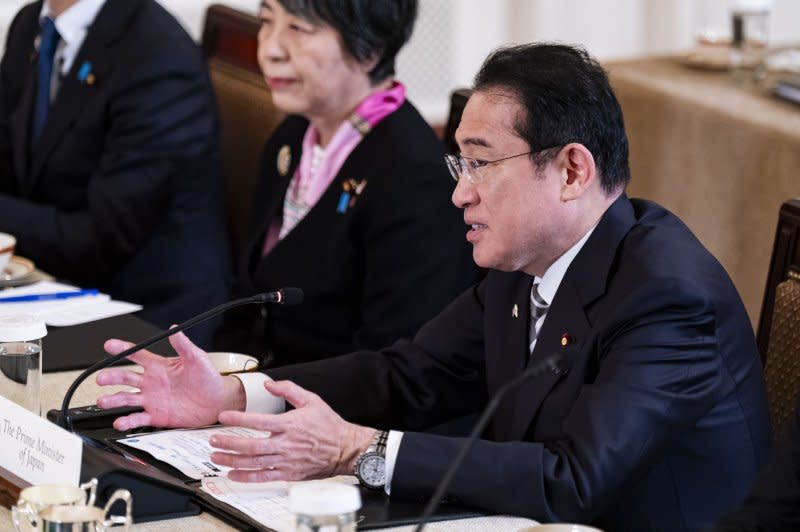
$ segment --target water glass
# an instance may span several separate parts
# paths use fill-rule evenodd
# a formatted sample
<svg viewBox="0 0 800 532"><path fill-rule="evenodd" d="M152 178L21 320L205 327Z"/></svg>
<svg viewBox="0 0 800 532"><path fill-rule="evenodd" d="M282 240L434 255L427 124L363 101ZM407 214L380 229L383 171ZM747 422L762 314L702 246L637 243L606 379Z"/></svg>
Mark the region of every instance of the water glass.
<svg viewBox="0 0 800 532"><path fill-rule="evenodd" d="M42 339L46 334L46 326L39 317L28 315L0 316L0 395L40 416L41 410L40 394L42 371Z"/></svg>

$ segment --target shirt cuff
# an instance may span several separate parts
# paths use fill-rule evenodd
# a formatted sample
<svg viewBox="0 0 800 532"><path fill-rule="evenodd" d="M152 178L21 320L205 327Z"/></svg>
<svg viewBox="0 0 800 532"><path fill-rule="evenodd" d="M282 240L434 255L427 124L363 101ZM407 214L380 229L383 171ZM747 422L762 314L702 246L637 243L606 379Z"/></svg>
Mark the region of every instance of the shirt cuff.
<svg viewBox="0 0 800 532"><path fill-rule="evenodd" d="M265 380L273 381L270 377L260 372L254 372L250 373L246 373L232 374L242 383L245 393L246 403L245 412L250 413L255 413L274 414L284 412L286 408L284 399L273 395L264 388L263 384Z"/></svg>
<svg viewBox="0 0 800 532"><path fill-rule="evenodd" d="M391 483L399 449L404 433L399 431L390 431L387 439L386 448L386 461L385 463L386 481L384 489L387 495L390 495L391 491Z"/></svg>

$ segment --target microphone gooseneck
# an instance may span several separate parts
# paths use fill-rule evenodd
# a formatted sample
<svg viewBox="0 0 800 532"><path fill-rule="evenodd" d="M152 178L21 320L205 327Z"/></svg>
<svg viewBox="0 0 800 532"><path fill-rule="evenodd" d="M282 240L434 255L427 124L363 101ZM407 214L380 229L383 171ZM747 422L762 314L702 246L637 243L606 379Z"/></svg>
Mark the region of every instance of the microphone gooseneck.
<svg viewBox="0 0 800 532"><path fill-rule="evenodd" d="M530 366L523 372L516 377L499 388L487 404L477 422L443 477L427 504L419 520L414 532L419 532L423 530L451 483L456 473L481 433L483 432L492 416L499 405L502 398L510 391L526 380L539 375L547 371L555 371L559 369L559 365L563 358L562 353L556 352L537 363Z"/></svg>
<svg viewBox="0 0 800 532"><path fill-rule="evenodd" d="M72 431L72 423L68 413L69 405L74 394L78 387L84 380L97 371L113 365L136 352L146 348L165 338L182 331L233 308L250 304L263 304L272 303L286 305L295 305L301 303L303 299L303 293L301 289L292 287L286 287L274 292L261 293L256 295L231 301L217 306L173 327L159 333L118 354L99 361L89 367L80 374L70 386L64 396L60 412L56 423L67 430Z"/></svg>

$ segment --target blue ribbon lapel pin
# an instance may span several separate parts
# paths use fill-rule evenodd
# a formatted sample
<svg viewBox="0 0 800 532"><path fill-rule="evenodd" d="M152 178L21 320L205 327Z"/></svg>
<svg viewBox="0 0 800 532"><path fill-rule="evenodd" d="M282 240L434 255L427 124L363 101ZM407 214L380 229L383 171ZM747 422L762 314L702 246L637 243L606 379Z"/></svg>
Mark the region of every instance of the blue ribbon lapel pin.
<svg viewBox="0 0 800 532"><path fill-rule="evenodd" d="M84 84L90 85L94 85L96 82L96 78L92 70L92 63L89 61L84 61L79 68L77 76L79 81Z"/></svg>

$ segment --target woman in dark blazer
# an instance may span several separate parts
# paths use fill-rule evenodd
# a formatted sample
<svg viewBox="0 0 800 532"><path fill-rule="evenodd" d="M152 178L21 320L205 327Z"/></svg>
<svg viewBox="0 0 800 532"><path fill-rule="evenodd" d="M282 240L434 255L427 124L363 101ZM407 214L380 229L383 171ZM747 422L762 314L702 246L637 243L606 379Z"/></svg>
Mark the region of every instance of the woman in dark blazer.
<svg viewBox="0 0 800 532"><path fill-rule="evenodd" d="M255 196L247 240L239 263L237 296L296 285L306 293L303 305L293 307L243 308L228 315L217 337L217 348L252 353L275 365L313 360L364 348L376 348L410 335L476 279L477 270L472 261L461 214L449 203L453 187L444 165L442 144L406 97L404 86L393 79L395 56L411 34L417 8L416 0L377 3L366 0L352 0L347 11L336 7L332 1L265 0L261 9L262 26L259 36L259 61L276 106L289 114L265 147L260 185Z"/></svg>

